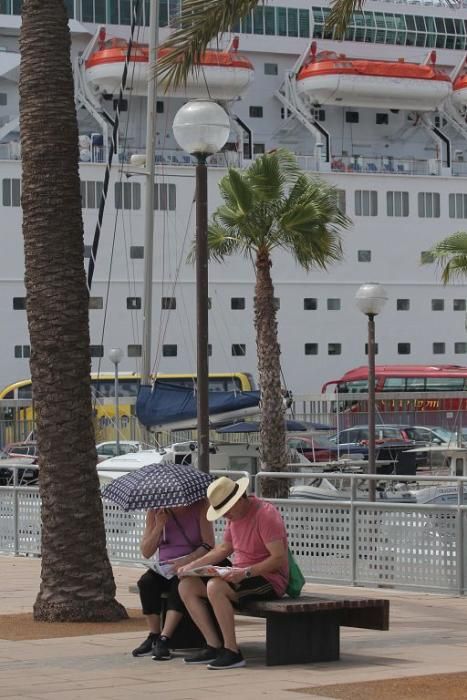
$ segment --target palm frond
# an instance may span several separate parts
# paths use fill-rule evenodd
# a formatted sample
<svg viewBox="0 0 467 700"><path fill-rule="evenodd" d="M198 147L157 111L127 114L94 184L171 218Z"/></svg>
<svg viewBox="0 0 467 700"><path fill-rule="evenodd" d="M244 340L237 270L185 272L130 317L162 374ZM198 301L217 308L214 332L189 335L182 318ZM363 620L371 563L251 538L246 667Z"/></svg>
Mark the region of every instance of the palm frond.
<svg viewBox="0 0 467 700"><path fill-rule="evenodd" d="M293 154L284 149L280 149L263 155L259 157L251 164L246 173L246 178L253 189L258 199L264 201L272 201L280 199L284 196L284 189L287 184L293 184L299 176L300 172L296 158Z"/></svg>
<svg viewBox="0 0 467 700"><path fill-rule="evenodd" d="M364 3L363 0L332 0L330 13L327 18L325 25L325 31L333 31L333 38L338 39L342 39L349 24L353 13L356 11L361 11Z"/></svg>
<svg viewBox="0 0 467 700"><path fill-rule="evenodd" d="M252 189L242 173L234 169L230 169L228 175L222 181L221 191L223 198L225 193L231 205L239 209L242 214L244 214L250 210L253 204L253 200L254 198Z"/></svg>
<svg viewBox="0 0 467 700"><path fill-rule="evenodd" d="M466 276L467 274L467 232L457 232L450 235L431 248L429 252L434 261L442 268L441 277L444 285L456 278ZM421 263L426 264L431 260L426 260Z"/></svg>
<svg viewBox="0 0 467 700"><path fill-rule="evenodd" d="M170 86L175 87L186 84L187 77L192 69L196 72L201 57L212 39L218 35L230 31L231 27L259 4L260 0L184 0L180 14L171 24L177 28L162 46L170 50L157 62L156 72L160 77L162 83L166 89Z"/></svg>

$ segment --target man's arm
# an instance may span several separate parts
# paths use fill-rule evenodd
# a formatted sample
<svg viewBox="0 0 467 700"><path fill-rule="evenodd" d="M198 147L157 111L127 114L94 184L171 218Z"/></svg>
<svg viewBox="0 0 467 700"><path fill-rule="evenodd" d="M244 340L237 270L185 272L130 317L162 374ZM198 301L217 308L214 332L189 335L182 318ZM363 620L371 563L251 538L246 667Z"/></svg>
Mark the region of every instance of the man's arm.
<svg viewBox="0 0 467 700"><path fill-rule="evenodd" d="M251 577L266 575L264 574L272 573L280 569L284 564L287 553L283 540L278 540L268 543L264 543L270 555L261 562L248 567ZM245 578L246 569L241 570L235 569L224 576L225 580L237 583Z"/></svg>
<svg viewBox="0 0 467 700"><path fill-rule="evenodd" d="M225 541L217 545L212 550L199 558L180 568L177 572L178 576L183 576L183 573L197 567L207 565L217 564L232 554L233 550L232 544Z"/></svg>

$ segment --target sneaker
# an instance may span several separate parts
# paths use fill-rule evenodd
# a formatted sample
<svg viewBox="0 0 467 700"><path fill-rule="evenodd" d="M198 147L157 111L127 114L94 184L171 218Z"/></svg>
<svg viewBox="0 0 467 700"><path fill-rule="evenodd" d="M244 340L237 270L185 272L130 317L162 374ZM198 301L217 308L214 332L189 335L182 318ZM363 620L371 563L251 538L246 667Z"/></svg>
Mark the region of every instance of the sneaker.
<svg viewBox="0 0 467 700"><path fill-rule="evenodd" d="M153 648L160 635L156 633L149 633L148 637L143 641L141 645L136 648L132 652L132 656L136 657L148 655L153 653Z"/></svg>
<svg viewBox="0 0 467 700"><path fill-rule="evenodd" d="M220 651L215 660L208 664L207 668L211 670L217 670L245 667L245 661L240 651L236 652L226 648L225 648Z"/></svg>
<svg viewBox="0 0 467 700"><path fill-rule="evenodd" d="M153 653L152 660L170 660L172 657L168 644L169 644L169 638L164 635L158 638L153 648Z"/></svg>
<svg viewBox="0 0 467 700"><path fill-rule="evenodd" d="M188 664L207 664L210 662L214 662L221 650L207 645L206 647L200 650L191 656L185 657L184 662Z"/></svg>

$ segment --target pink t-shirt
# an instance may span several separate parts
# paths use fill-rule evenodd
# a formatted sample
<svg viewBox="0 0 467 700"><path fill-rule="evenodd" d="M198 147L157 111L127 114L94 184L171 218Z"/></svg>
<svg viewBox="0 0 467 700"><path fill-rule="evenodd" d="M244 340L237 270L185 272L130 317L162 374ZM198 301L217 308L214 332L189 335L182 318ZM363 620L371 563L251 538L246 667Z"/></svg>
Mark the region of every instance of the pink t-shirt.
<svg viewBox="0 0 467 700"><path fill-rule="evenodd" d="M275 541L282 540L287 553L287 534L283 520L278 510L270 503L262 501L254 496L249 496L251 506L247 514L239 520L229 521L224 532L224 541L230 544L234 551L234 565L241 568L252 566L265 560L271 554L265 545ZM284 595L288 582L288 560L286 554L284 563L278 571L271 573L264 574L264 578L270 582L278 596Z"/></svg>

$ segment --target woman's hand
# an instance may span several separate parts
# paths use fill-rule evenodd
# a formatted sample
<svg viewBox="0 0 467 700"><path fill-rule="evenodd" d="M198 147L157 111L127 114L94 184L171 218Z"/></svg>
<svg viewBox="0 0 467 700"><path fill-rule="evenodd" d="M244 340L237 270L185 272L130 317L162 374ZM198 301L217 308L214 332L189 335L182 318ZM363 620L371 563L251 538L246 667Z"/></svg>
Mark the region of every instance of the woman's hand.
<svg viewBox="0 0 467 700"><path fill-rule="evenodd" d="M167 563L171 565L173 572L178 575L181 569L187 567L187 565L191 564L191 560L189 555L185 555L187 556L180 557L175 560L167 560Z"/></svg>

